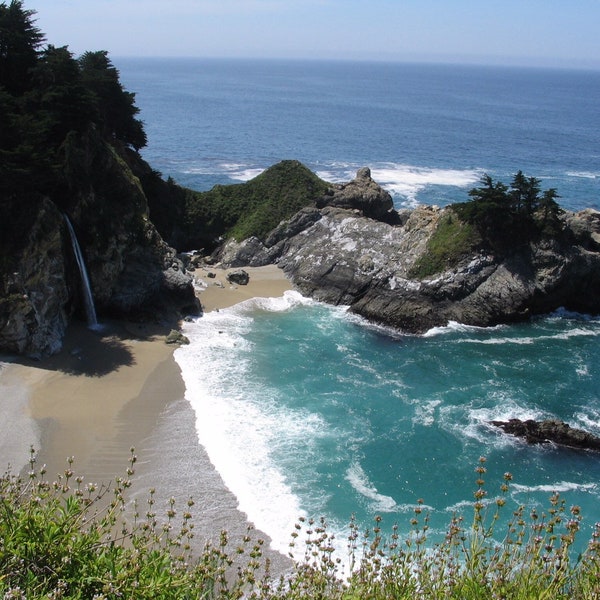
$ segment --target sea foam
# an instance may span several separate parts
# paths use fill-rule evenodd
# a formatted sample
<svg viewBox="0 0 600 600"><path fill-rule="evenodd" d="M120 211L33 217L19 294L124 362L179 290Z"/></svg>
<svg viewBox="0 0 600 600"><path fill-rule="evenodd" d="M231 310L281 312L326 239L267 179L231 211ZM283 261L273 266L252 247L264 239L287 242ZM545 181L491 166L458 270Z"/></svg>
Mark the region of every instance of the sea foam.
<svg viewBox="0 0 600 600"><path fill-rule="evenodd" d="M237 497L240 508L254 525L271 537L273 549L286 553L296 519L304 514L298 498L272 459L273 447L278 444L277 434L283 430L296 439L317 437L320 424L318 419L302 418L279 409L276 402L265 401L264 395L268 390L258 389L249 376L249 355L252 351L252 345L245 337L252 323L252 311L258 307L271 311L287 310L291 305L306 301L298 294L293 292L280 299L258 299L239 304L231 309L208 313L195 321L184 324L183 331L191 343L176 350L175 358L181 369L186 388L186 397L195 411L198 438L226 485ZM255 402L257 394L261 394L261 402Z"/></svg>
<svg viewBox="0 0 600 600"><path fill-rule="evenodd" d="M379 493L377 489L369 480L364 470L358 462L353 462L346 472L346 479L358 493L370 501L370 509L375 512L391 512L396 510L397 505L394 499L390 496Z"/></svg>
<svg viewBox="0 0 600 600"><path fill-rule="evenodd" d="M522 442L516 437L502 434L499 430L490 424L491 421L507 421L512 418L517 418L522 420L551 418L551 414L538 408L517 401L504 391L490 392L485 406L475 406L471 403L458 406L443 406L439 408L440 420L443 428L454 433L459 439L468 440L497 449L521 444Z"/></svg>
<svg viewBox="0 0 600 600"><path fill-rule="evenodd" d="M187 175L216 175L214 174L224 175L234 181L240 181L245 182L261 174L267 168L256 165L252 165L244 163L220 162L209 161L200 163L192 161L185 164L180 167L181 172Z"/></svg>
<svg viewBox="0 0 600 600"><path fill-rule="evenodd" d="M394 196L400 198L403 206L415 207L419 204L418 194L430 186L438 186L464 188L474 185L480 179L482 172L476 169L447 169L416 166L398 163L377 163L370 166L373 179ZM358 168L365 165L335 163L329 166L323 166L316 173L323 179L336 183L345 182L353 179Z"/></svg>
<svg viewBox="0 0 600 600"><path fill-rule="evenodd" d="M529 494L537 492L544 492L549 494L556 493L562 493L572 491L582 491L590 493L597 493L598 487L596 483L582 483L563 481L559 481L551 484L529 485L525 485L513 483L510 487L514 495L515 494Z"/></svg>
<svg viewBox="0 0 600 600"><path fill-rule="evenodd" d="M444 326L440 326L432 328L425 332L422 337L426 338L431 337L459 332L461 333L468 332L480 332L493 331L503 327L502 325L499 325L491 327L483 327L463 324L455 321L450 321Z"/></svg>
<svg viewBox="0 0 600 600"><path fill-rule="evenodd" d="M596 179L600 178L600 172L580 171L570 171L566 173L567 176L577 178L592 179Z"/></svg>

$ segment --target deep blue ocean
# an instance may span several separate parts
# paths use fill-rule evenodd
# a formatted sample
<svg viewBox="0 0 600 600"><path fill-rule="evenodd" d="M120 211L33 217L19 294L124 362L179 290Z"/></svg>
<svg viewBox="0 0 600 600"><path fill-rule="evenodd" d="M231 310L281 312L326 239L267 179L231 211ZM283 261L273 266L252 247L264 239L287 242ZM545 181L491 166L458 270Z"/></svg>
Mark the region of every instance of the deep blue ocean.
<svg viewBox="0 0 600 600"><path fill-rule="evenodd" d="M315 303L293 292L280 299L253 301L207 315L184 326L191 345L175 351L195 413L199 441L251 520L272 537L274 547L286 551L295 520L301 515L324 516L341 538L352 515L364 529L380 514L385 525L407 531L413 508L421 498L431 514L433 538L443 530L456 510L469 519L479 456L487 457L489 498L496 498L505 471L513 473L506 518L517 504L547 507L550 494L558 490L569 505L580 505L585 519L583 542L600 516L600 456L552 447L532 447L495 431L487 421L504 418L557 418L600 435L600 317L559 312L522 324L483 329L452 324L417 337L375 327L339 308ZM392 193L397 207L463 201L484 172L506 182L519 169L542 180L542 189L556 188L566 209L600 208L600 72L400 64L150 59L115 59L124 86L135 94L150 142L142 154L157 171L197 190L247 180L281 159L298 159L328 181L346 181L362 166L370 166L374 178Z"/></svg>

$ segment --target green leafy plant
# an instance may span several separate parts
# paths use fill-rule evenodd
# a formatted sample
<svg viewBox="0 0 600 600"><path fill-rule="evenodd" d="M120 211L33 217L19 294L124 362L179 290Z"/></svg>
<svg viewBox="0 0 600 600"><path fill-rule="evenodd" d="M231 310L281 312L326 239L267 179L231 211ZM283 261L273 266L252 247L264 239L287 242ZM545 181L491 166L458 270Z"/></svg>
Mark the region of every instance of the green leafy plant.
<svg viewBox="0 0 600 600"><path fill-rule="evenodd" d="M253 570L252 563L243 575L232 579L228 575L232 560L227 550L227 535L223 534L217 546L207 544L199 559L192 558L191 541L194 535L190 511L194 500L188 500L185 510L179 516L174 499L170 500L164 515L160 519L155 510L154 492L150 492L145 513L140 515L137 505L132 515L126 514L125 496L131 484L136 456L132 451L125 477L118 477L110 486L84 485L82 476L75 475L70 458L64 473L54 481L47 480L45 468L36 469L35 453L32 449L29 464L29 472L26 478L7 473L0 480L0 590L4 598L74 598L88 600L94 598L238 598ZM242 554L247 550L242 546L237 553Z"/></svg>
<svg viewBox="0 0 600 600"><path fill-rule="evenodd" d="M21 477L6 473L0 480L0 592L4 598L34 599L63 598L92 599L142 598L175 599L183 598L277 600L388 600L445 599L468 600L492 599L515 600L593 600L600 597L600 523L596 527L586 550L578 555L572 550L583 519L577 506L568 508L558 495L552 493L547 510L516 506L507 525L498 530L501 512L508 509L506 497L512 477L507 472L496 496L489 498L484 479L486 470L484 457L477 463L472 520L467 522L463 515L453 515L441 541L430 532L429 516L420 499L404 536L396 524L386 533L378 516L372 529L362 532L352 519L345 554L340 551L324 520L300 519L291 537L291 550L304 549L289 571L274 577L263 551L264 542L248 533L233 547L224 531L216 544L206 543L196 557L193 551L192 499L180 513L173 497L167 503L164 514L158 515L154 490L150 490L144 513L137 505L129 512L124 501L132 484L136 457L132 449L126 474L105 487L87 483L73 471L73 459L69 459L64 473L54 481L47 480L45 468L37 469L35 451L31 452L28 473Z"/></svg>

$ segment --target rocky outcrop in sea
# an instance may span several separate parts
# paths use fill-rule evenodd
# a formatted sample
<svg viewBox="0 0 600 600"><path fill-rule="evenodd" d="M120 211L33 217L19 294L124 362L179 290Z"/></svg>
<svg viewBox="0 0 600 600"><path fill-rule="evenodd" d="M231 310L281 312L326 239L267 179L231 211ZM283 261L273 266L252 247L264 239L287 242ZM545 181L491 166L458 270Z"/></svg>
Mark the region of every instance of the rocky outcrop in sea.
<svg viewBox="0 0 600 600"><path fill-rule="evenodd" d="M553 443L559 446L588 450L600 451L600 438L588 432L572 427L560 420L552 419L539 421L533 420L522 420L515 418L506 421L491 421L490 424L499 428L506 433L525 440L528 444L542 444Z"/></svg>
<svg viewBox="0 0 600 600"><path fill-rule="evenodd" d="M397 212L391 208L389 195L372 180L368 169L361 169L353 182L333 189L314 206L306 208L282 223L263 240L253 237L241 242L229 242L218 253L217 258L227 267L258 266L276 262L302 293L319 300L337 305L348 305L352 311L370 320L411 333L421 333L452 321L481 326L519 321L563 307L580 312L600 313L600 212L591 210L561 215L561 235L540 237L497 253L483 247L474 248L428 277L415 276L416 267L430 251L431 240L441 222L457 218L450 208L424 206Z"/></svg>

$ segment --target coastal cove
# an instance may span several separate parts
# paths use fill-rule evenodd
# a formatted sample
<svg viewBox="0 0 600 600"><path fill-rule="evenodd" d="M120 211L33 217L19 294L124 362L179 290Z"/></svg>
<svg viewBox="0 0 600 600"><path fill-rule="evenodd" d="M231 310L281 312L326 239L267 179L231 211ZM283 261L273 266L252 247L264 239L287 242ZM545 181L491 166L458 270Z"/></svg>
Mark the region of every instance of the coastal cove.
<svg viewBox="0 0 600 600"><path fill-rule="evenodd" d="M361 527L369 527L375 515L382 515L384 525L407 524L418 499L423 499L429 513L432 539L442 534L453 512L469 511L474 485L474 469L480 456L487 457L489 497L496 498L505 471L514 475L505 518L516 505L546 506L550 494L555 491L590 517L584 528L587 534L597 519L600 467L597 454L544 445L536 447L497 431L488 421L512 418L558 418L598 434L599 405L595 372L600 321L580 315L556 314L526 324L485 328L467 327L454 323L421 336L405 336L373 326L341 308L332 308L289 293L283 300L256 301L209 314L183 328L192 343L175 351L196 416L200 441L249 518L272 537L276 549L285 551L297 514L325 516L343 545L350 515L354 514Z"/></svg>
<svg viewBox="0 0 600 600"><path fill-rule="evenodd" d="M173 495L181 506L192 496L198 508L194 515L199 552L207 540L217 541L222 530L227 529L234 539L241 539L249 526L246 515L239 512L237 499L225 486L202 447L198 444L193 412L187 399L179 365L173 359L174 346L164 343L169 329L156 325L107 320L94 330L77 321L70 325L61 352L39 361L18 357L0 357L0 394L3 399L3 420L0 440L0 455L13 473L25 472L30 448L35 448L38 467L45 465L50 477L55 479L69 467L68 458L73 457L73 471L84 476L84 482L108 485L118 477L124 477L132 447L138 459L128 504L137 501L142 506L146 503L150 489L154 489L159 512ZM214 279L198 276L199 295L206 311L218 311L247 300L250 294L265 297L280 295L291 286L278 268L249 269L252 283L243 287L228 284L225 270L212 270ZM275 565L282 560L275 555Z"/></svg>
<svg viewBox="0 0 600 600"><path fill-rule="evenodd" d="M360 527L369 527L375 514L382 514L386 525L407 525L415 502L421 497L431 510L436 533L444 529L454 511L469 510L478 456L487 456L489 495L494 499L506 470L515 474L511 505L546 506L552 491L562 492L568 504L581 504L587 534L598 517L598 461L595 455L525 445L484 425L489 419L556 417L598 434L600 425L597 318L560 312L519 325L480 329L453 324L430 331L425 337L407 336L371 325L344 310L288 295L285 301L247 303L184 325L191 344L177 351L203 445L244 511L285 552L297 512L329 519L341 544L351 515L356 514ZM248 180L283 158L297 159L328 181L350 181L360 167L369 166L374 179L389 191L397 208L462 201L484 172L507 182L518 168L541 179L543 187L556 187L566 209L600 208L597 154L600 115L597 104L589 102L600 83L597 73L453 66L285 61L126 59L117 61L123 79L135 92L151 140L142 155L164 175L198 190Z"/></svg>
<svg viewBox="0 0 600 600"><path fill-rule="evenodd" d="M38 328L50 339L27 347L19 333L32 331L23 320L10 338L20 352L54 350L69 320L62 352L38 362L21 358L2 368L0 382L17 425L6 430L6 456L18 471L32 442L52 473L60 473L71 454L86 477L105 482L125 469L130 446L136 447L138 486L130 497L143 503L149 488L156 488L159 504L196 498L198 543L226 529L239 538L251 522L278 556L287 553L297 517L325 518L343 553L351 517L362 531L380 514L385 528L407 533L411 516L421 499L429 517L432 544L441 539L454 513L471 514L478 459L486 456L488 497L495 500L505 472L513 475L500 530L517 506L544 507L554 491L582 509L584 545L600 515L600 462L597 454L544 444L533 447L492 427L491 421L556 419L600 435L600 317L562 309L559 300L582 312L597 304L599 232L597 211L565 215L563 224L523 243L515 270L475 245L430 277L409 276L413 249L422 249L448 203L463 202L485 172L507 181L519 168L557 191L562 205L571 211L600 208L598 158L600 114L594 99L600 88L598 73L429 66L290 62L123 59L117 62L124 84L135 93L150 140L140 156L130 148L112 148L88 131L83 143L95 146L94 189L83 186L67 200L86 257L104 328L94 332L84 328L73 262L66 251L60 206L41 198L30 247L21 248L26 272L43 293L21 293L30 280L7 278L14 314L35 315L21 306L23 299L46 310L43 294L62 283L48 326ZM174 233L190 213L178 212L191 198L176 183L204 192L212 186L250 180L272 165L281 165L291 154L331 184L302 209L325 233L310 247L302 236L309 227L278 238L278 263L251 268L248 286L230 286L212 247L178 247L157 225L162 216ZM428 311L434 318L403 329L406 320L365 319L345 306L368 297L364 274L382 273L369 293L388 307L397 290L430 286L438 294ZM440 281L456 282L461 291L495 268L501 276L490 293L470 296L469 314L440 310L448 296ZM360 181L381 184L385 210L367 214L368 205L327 205L343 197L359 167ZM192 312L180 325L190 343L173 350L163 340L182 312ZM312 275L320 265L342 292L332 298L321 295ZM509 305L516 289L528 292L512 308L479 318L505 290ZM227 228L208 228L207 242L218 245ZM37 272L26 260L34 254L47 260ZM575 278L558 279L574 265L584 265ZM394 269L386 272L376 253L380 248ZM336 273L342 250L351 260ZM123 320L128 313L142 321L135 325ZM478 313L468 322L452 316Z"/></svg>

